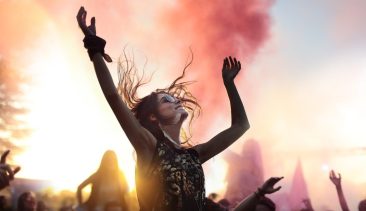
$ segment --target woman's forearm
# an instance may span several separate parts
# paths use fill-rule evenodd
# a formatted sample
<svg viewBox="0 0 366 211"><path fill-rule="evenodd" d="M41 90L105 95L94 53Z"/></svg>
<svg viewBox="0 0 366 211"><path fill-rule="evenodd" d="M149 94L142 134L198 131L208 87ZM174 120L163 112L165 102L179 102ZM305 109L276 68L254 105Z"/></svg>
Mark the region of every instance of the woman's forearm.
<svg viewBox="0 0 366 211"><path fill-rule="evenodd" d="M337 192L341 208L342 208L342 211L349 211L349 209L345 198L343 192L341 185L340 187L336 187Z"/></svg>
<svg viewBox="0 0 366 211"><path fill-rule="evenodd" d="M102 90L106 98L108 99L109 96L114 96L112 95L117 94L117 90L114 84L113 80L106 64L101 53L96 53L93 57L93 61L95 72Z"/></svg>
<svg viewBox="0 0 366 211"><path fill-rule="evenodd" d="M226 88L230 103L231 111L231 126L236 125L241 126L245 130L249 129L249 124L247 116L242 102L240 96L234 83L234 81L230 81L232 82L225 82L225 88Z"/></svg>
<svg viewBox="0 0 366 211"><path fill-rule="evenodd" d="M252 193L252 194L248 196L239 203L234 209L234 211L252 211L256 209L256 206L259 200L259 197L254 193Z"/></svg>
<svg viewBox="0 0 366 211"><path fill-rule="evenodd" d="M119 95L115 86L112 78L101 53L96 53L93 57L93 62L96 74L101 88L106 99L117 119L125 133L129 141L130 141L137 153L137 155L144 153L152 153L155 148L156 141L152 134L142 127L138 121L128 107L123 101Z"/></svg>

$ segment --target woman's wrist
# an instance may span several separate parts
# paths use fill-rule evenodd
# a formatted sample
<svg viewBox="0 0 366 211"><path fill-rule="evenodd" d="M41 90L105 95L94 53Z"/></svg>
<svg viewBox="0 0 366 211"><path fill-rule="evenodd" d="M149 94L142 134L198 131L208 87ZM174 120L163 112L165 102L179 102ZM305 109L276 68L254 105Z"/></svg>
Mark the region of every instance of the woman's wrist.
<svg viewBox="0 0 366 211"><path fill-rule="evenodd" d="M264 189L258 188L254 193L257 198L261 198L265 196L265 192L262 190Z"/></svg>
<svg viewBox="0 0 366 211"><path fill-rule="evenodd" d="M84 45L84 47L88 50L88 54L91 61L93 61L94 56L99 53L100 53L105 60L109 62L112 62L111 57L110 59L109 55L105 54L104 49L106 42L105 40L95 35L88 35L83 39Z"/></svg>
<svg viewBox="0 0 366 211"><path fill-rule="evenodd" d="M224 85L227 86L235 85L233 80L223 80Z"/></svg>

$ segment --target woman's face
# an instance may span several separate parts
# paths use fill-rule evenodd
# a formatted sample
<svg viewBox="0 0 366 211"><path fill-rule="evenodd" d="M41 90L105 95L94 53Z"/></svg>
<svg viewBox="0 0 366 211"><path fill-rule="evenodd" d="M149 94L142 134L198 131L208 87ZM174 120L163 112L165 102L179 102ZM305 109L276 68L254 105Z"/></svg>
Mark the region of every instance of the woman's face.
<svg viewBox="0 0 366 211"><path fill-rule="evenodd" d="M159 93L157 97L158 102L158 106L157 111L159 115L159 120L161 124L177 124L184 121L187 117L188 116L188 112L186 111L182 105L180 100L166 93Z"/></svg>

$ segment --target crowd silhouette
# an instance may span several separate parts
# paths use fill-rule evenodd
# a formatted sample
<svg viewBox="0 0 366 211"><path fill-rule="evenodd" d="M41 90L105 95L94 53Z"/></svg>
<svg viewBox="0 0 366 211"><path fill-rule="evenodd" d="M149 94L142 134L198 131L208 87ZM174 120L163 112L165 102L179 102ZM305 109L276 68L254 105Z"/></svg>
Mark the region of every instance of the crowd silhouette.
<svg viewBox="0 0 366 211"><path fill-rule="evenodd" d="M80 205L77 210L113 210L119 210L124 211L128 210L127 202L126 201L128 190L127 183L122 172L119 169L117 157L114 151L108 150L104 154L98 170L80 184L77 190L77 200ZM88 185L88 183L92 185L90 195L88 199L84 203L82 197L82 189Z"/></svg>

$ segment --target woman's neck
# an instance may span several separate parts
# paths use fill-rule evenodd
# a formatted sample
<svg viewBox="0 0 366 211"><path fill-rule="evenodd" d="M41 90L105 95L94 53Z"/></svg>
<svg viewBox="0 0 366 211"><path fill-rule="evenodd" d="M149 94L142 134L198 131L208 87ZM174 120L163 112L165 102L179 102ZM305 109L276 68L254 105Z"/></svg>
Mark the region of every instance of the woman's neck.
<svg viewBox="0 0 366 211"><path fill-rule="evenodd" d="M175 143L179 145L181 144L180 137L180 126L174 125L161 125L161 129L170 137L167 138L173 139L171 140L175 142Z"/></svg>

